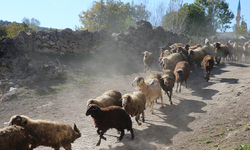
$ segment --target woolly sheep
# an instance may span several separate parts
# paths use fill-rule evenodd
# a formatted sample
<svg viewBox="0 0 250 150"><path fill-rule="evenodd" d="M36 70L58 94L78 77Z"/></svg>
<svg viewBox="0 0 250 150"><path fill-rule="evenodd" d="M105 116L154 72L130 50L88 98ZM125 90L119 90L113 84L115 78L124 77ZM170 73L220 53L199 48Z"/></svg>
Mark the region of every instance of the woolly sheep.
<svg viewBox="0 0 250 150"><path fill-rule="evenodd" d="M212 57L213 56L207 55L206 55L203 60L203 62L202 62L205 73L205 78L207 81L211 78L209 78L210 73L213 68L215 63Z"/></svg>
<svg viewBox="0 0 250 150"><path fill-rule="evenodd" d="M175 82L175 76L172 70L168 69L167 70L163 70L161 77L161 78L163 81L163 85L162 87L166 94L168 95L170 104L172 105L172 101L171 96L172 98L172 93ZM161 81L160 83L162 84Z"/></svg>
<svg viewBox="0 0 250 150"><path fill-rule="evenodd" d="M186 59L184 55L180 53L174 53L166 57L163 57L162 61L161 59L163 66L164 69L169 69L173 71L174 69L176 64L180 61L182 61Z"/></svg>
<svg viewBox="0 0 250 150"><path fill-rule="evenodd" d="M91 104L88 108L86 112L86 116L92 115L91 116L93 119L95 125L98 129L97 128L97 132L100 136L99 140L96 145L97 146L99 146L101 142L101 138L102 139L106 140L107 139L103 136L106 131L111 128L114 128L121 132L120 136L117 141L118 142L120 142L122 139L124 135L124 129L126 129L131 132L131 137L132 141L134 139L134 135L132 127L132 122L130 117L126 112L125 110L118 106L111 106L103 108L101 108L98 106L94 104Z"/></svg>
<svg viewBox="0 0 250 150"><path fill-rule="evenodd" d="M229 55L229 50L227 46L225 45L219 44L221 43L216 42L214 45L215 49L215 60L217 63L218 66L222 57L223 58L227 57L228 53Z"/></svg>
<svg viewBox="0 0 250 150"><path fill-rule="evenodd" d="M149 71L149 68L151 73L151 68L153 61L153 56L152 52L144 51L145 52L140 53L144 55L143 59L143 63L145 67L144 71L146 74L146 69L148 69Z"/></svg>
<svg viewBox="0 0 250 150"><path fill-rule="evenodd" d="M181 92L181 86L183 81L185 81L186 87L187 89L187 80L190 74L190 67L188 63L189 62L183 61L182 61L178 63L177 62L174 72L177 83L177 86L176 91L177 93L178 88L178 84L180 85L179 92Z"/></svg>
<svg viewBox="0 0 250 150"><path fill-rule="evenodd" d="M140 125L142 124L139 122L140 114L142 114L142 119L143 123L145 121L145 117L144 110L145 110L146 98L143 92L139 91L136 91L130 94L126 94L122 96L121 101L122 99L122 104L125 111L132 117L136 116L135 119L139 126Z"/></svg>
<svg viewBox="0 0 250 150"><path fill-rule="evenodd" d="M38 140L35 135L30 132L29 131L29 130L23 127L14 125L13 126L9 126L2 129L0 129L0 144L1 150L26 150L30 149L30 146L28 146L34 142L32 141L38 141Z"/></svg>
<svg viewBox="0 0 250 150"><path fill-rule="evenodd" d="M244 53L243 47L239 44L240 43L234 42L233 47L235 50L235 54L237 57L239 62L242 58L242 54Z"/></svg>
<svg viewBox="0 0 250 150"><path fill-rule="evenodd" d="M200 67L200 65L203 59L207 54L207 50L206 52L207 47L205 46L201 47L197 47L199 48L192 50L191 48L188 52L188 58L190 66L193 68L194 63L197 63L197 66Z"/></svg>
<svg viewBox="0 0 250 150"><path fill-rule="evenodd" d="M22 115L19 116L17 115L11 117L10 121L10 125L18 125L29 129L30 130L34 131L34 132L40 140L36 143L31 144L31 148L35 148L39 146L39 145L48 146L54 148L55 150L59 150L60 147L62 147L66 150L71 150L71 143L73 143L77 138L81 137L81 134L79 130L74 123L74 129L72 129L70 125L63 123L56 122L52 121L42 120L34 120L26 116Z"/></svg>
<svg viewBox="0 0 250 150"><path fill-rule="evenodd" d="M151 101L152 105L151 103L151 111L152 115L154 113L153 108L154 104L154 100L158 99L160 96L162 105L161 107L164 107L163 102L162 93L160 84L156 78L152 80L150 84L146 84L143 77L136 77L132 83L132 86L136 87L139 86L141 91L143 92L146 97L146 109L149 105Z"/></svg>
<svg viewBox="0 0 250 150"><path fill-rule="evenodd" d="M105 92L100 96L95 99L89 99L87 102L87 107L92 104L95 104L102 108L110 106L118 106L122 107L122 102L120 100L122 96L120 92L117 90L109 90Z"/></svg>

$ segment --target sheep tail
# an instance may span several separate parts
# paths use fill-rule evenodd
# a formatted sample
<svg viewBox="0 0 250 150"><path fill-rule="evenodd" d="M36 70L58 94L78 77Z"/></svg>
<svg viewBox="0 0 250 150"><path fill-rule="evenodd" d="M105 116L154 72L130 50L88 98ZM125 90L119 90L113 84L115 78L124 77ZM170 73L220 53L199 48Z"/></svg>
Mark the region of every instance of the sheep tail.
<svg viewBox="0 0 250 150"><path fill-rule="evenodd" d="M77 127L75 123L74 124L74 128L75 134L77 138L81 137L81 135L80 131Z"/></svg>

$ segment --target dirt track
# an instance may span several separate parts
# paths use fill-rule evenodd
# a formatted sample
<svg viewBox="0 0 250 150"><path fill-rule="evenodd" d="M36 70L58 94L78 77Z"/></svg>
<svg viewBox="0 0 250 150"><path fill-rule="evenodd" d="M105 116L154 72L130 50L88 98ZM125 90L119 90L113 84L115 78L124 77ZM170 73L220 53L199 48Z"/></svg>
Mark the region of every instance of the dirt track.
<svg viewBox="0 0 250 150"><path fill-rule="evenodd" d="M115 149L124 150L131 149L135 150L144 149L186 149L195 150L204 149L231 148L249 141L250 132L248 129L250 122L249 123L250 98L249 94L250 84L250 65L241 63L227 62L213 68L209 83L204 78L204 72L202 68L193 70L188 80L188 88L182 87L181 93L176 93L174 86L173 106L169 105L167 95L163 95L165 108L160 108L160 102L154 105L155 114L152 115L147 108L145 122L139 127L133 118L132 118L135 135L135 140L130 140L130 132L125 131L124 139L119 143L115 143L116 139L119 135L115 129L108 130L105 135L107 141L102 140L100 147L95 146L99 138L91 116L85 117L86 105L86 101L91 98L94 98L100 95L108 89L117 89L123 94L131 92L135 90L131 85L132 80L137 76L145 76L149 74L140 72L131 74L125 76L119 75L115 75L111 77L98 77L94 78L88 83L81 85L68 82L62 83L68 86L61 91L61 92L47 96L34 94L34 90L24 89L25 96L20 96L15 100L0 103L0 128L5 127L4 122L7 122L12 115L23 114L35 119L37 118L63 122L71 125L75 122L82 134L82 137L76 140L72 147L73 150L92 149ZM46 150L52 148L38 147L37 150L45 149ZM36 86L40 87L45 86L45 82ZM51 84L55 83L47 82Z"/></svg>

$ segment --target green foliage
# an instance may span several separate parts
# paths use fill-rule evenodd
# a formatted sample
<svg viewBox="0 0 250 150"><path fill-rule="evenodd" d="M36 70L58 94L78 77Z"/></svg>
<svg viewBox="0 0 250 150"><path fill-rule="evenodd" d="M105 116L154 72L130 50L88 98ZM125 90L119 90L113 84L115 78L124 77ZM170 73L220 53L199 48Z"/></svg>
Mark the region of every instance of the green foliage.
<svg viewBox="0 0 250 150"><path fill-rule="evenodd" d="M235 150L250 150L250 146L246 145L239 145L235 147Z"/></svg>
<svg viewBox="0 0 250 150"><path fill-rule="evenodd" d="M100 18L101 2L94 1L92 6L89 10L81 12L79 15L80 20L83 27L79 29L88 29L88 30L93 32L98 30L100 24L100 28L105 29L107 30L108 34L115 32L125 31L126 30L128 26L135 26L135 22L144 19L142 20L146 20L149 18L150 14L146 9L147 8L143 4L137 5L132 4L128 3L125 4L119 0L119 1L110 0L106 0L106 2L102 4L102 5L101 26L100 23Z"/></svg>
<svg viewBox="0 0 250 150"><path fill-rule="evenodd" d="M195 2L191 4L186 3L180 6L179 10L174 10L170 12L167 12L163 19L163 27L168 30L168 27L171 26L175 29L173 32L180 33L180 32L190 36L204 36L202 37L208 36L215 35L217 30L226 31L226 30L231 27L227 24L232 23L230 22L234 17L233 12L228 8L229 4L224 1L226 0L195 0ZM179 0L175 0L176 2L181 1Z"/></svg>
<svg viewBox="0 0 250 150"><path fill-rule="evenodd" d="M7 31L6 26L4 26L0 25L0 42L3 38L7 37Z"/></svg>
<svg viewBox="0 0 250 150"><path fill-rule="evenodd" d="M238 38L240 36L248 36L249 32L247 30L246 24L241 24L240 26L234 25L233 28L233 32L235 37Z"/></svg>
<svg viewBox="0 0 250 150"><path fill-rule="evenodd" d="M11 24L10 24L6 27L7 29L7 37L13 37L17 35L19 31L23 31L28 32L30 28L29 28L27 24L23 23L19 24L13 23Z"/></svg>

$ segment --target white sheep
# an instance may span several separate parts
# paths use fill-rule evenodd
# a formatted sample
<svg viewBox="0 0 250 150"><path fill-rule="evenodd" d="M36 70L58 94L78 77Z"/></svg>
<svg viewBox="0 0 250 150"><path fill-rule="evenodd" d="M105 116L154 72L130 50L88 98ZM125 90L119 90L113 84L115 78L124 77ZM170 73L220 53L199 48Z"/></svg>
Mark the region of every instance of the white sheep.
<svg viewBox="0 0 250 150"><path fill-rule="evenodd" d="M89 99L87 102L87 107L92 104L95 104L102 108L110 106L118 106L122 107L122 102L120 100L122 96L120 92L117 90L109 90L105 92L100 96L94 99Z"/></svg>
<svg viewBox="0 0 250 150"><path fill-rule="evenodd" d="M140 117L140 114L142 114L142 119L143 123L145 121L145 117L144 110L145 110L146 98L143 92L139 91L135 91L135 92L128 94L123 95L121 99L122 101L122 105L125 111L132 117L136 116L135 117L135 119L139 126L140 125L142 124L138 121Z"/></svg>
<svg viewBox="0 0 250 150"><path fill-rule="evenodd" d="M186 60L186 59L184 55L185 54L178 53L174 53L166 57L163 57L160 64L162 64L164 69L169 69L173 71L175 67L176 64L180 61Z"/></svg>
<svg viewBox="0 0 250 150"><path fill-rule="evenodd" d="M155 100L159 98L161 98L162 106L160 107L164 107L163 102L162 93L160 84L156 78L149 84L147 84L144 82L144 78L142 77L136 77L132 83L132 86L136 87L139 86L141 91L143 92L146 97L146 109L149 105L151 101L152 105L151 103L151 111L152 115L154 113L153 109L154 101Z"/></svg>
<svg viewBox="0 0 250 150"><path fill-rule="evenodd" d="M144 51L145 52L140 53L144 55L143 59L143 63L145 68L144 69L145 74L146 73L146 69L148 69L149 71L149 68L151 73L151 68L153 61L153 56L152 52Z"/></svg>

